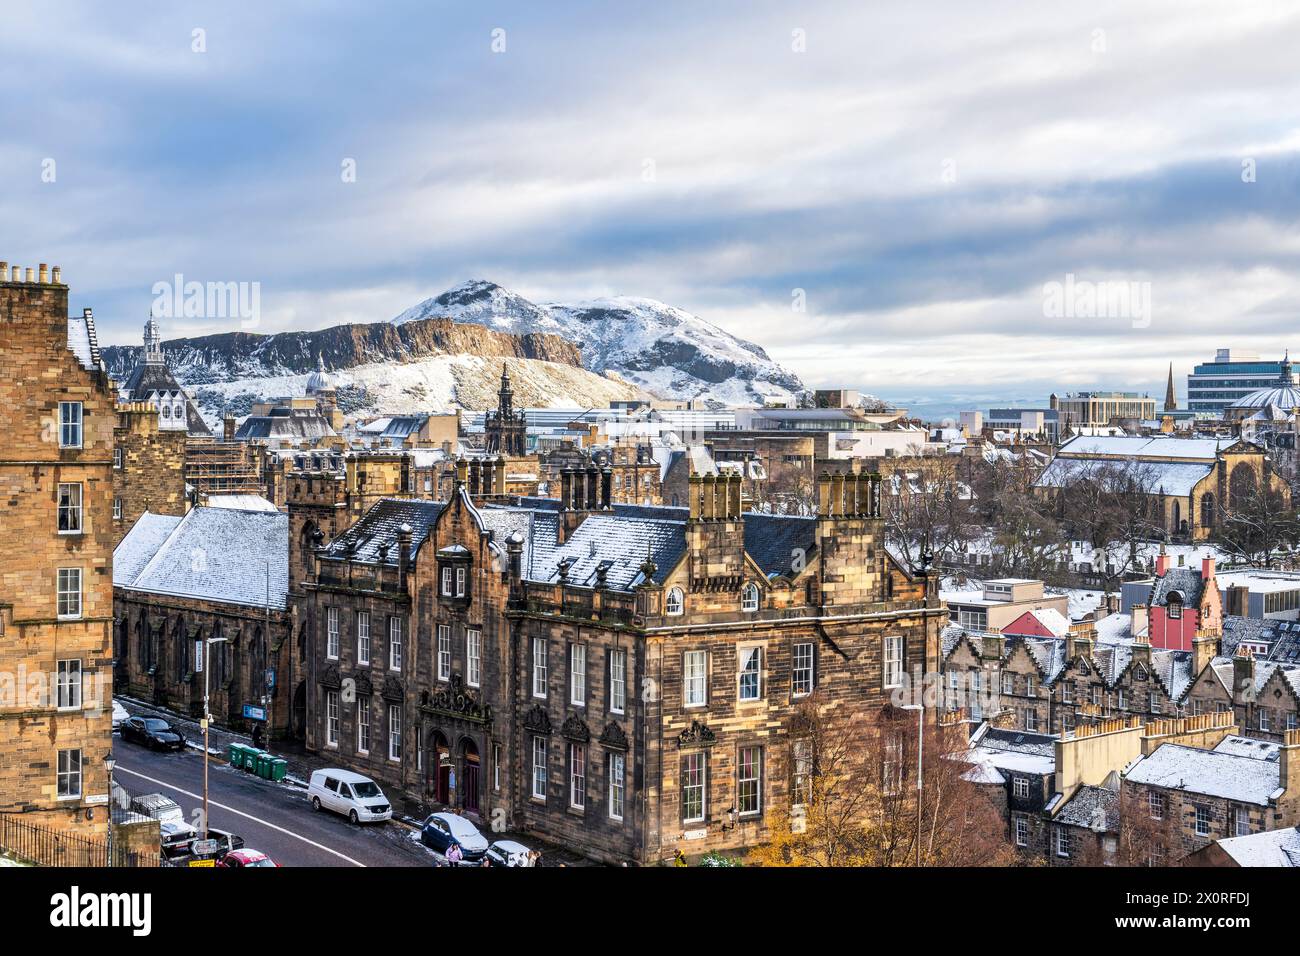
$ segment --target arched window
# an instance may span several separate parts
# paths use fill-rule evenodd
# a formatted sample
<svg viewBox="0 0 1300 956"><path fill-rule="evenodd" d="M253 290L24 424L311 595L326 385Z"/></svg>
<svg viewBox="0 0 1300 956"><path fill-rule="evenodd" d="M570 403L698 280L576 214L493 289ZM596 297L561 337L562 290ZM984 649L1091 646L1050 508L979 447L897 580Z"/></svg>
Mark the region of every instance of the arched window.
<svg viewBox="0 0 1300 956"><path fill-rule="evenodd" d="M665 613L668 615L682 615L684 608L684 596L682 590L677 587L673 587L667 594L665 604Z"/></svg>
<svg viewBox="0 0 1300 956"><path fill-rule="evenodd" d="M1213 494L1207 492L1201 497L1200 512L1200 523L1203 528L1210 529L1214 527L1215 519L1215 500Z"/></svg>
<svg viewBox="0 0 1300 956"><path fill-rule="evenodd" d="M745 585L742 591L741 604L741 611L748 613L757 611L759 606L759 589L754 583L750 582Z"/></svg>
<svg viewBox="0 0 1300 956"><path fill-rule="evenodd" d="M1170 619L1181 619L1184 604L1182 594L1177 591L1171 591L1166 600L1167 617Z"/></svg>
<svg viewBox="0 0 1300 956"><path fill-rule="evenodd" d="M163 419L170 419L171 415L171 406L163 403L161 410Z"/></svg>

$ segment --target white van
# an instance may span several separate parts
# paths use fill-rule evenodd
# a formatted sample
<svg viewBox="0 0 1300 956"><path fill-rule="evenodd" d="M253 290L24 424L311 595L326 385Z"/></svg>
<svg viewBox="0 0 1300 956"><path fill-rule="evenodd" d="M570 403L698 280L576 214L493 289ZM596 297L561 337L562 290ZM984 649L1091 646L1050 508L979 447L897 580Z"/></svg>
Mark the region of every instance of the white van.
<svg viewBox="0 0 1300 956"><path fill-rule="evenodd" d="M392 814L391 805L377 784L363 775L343 769L315 770L310 777L309 798L314 810L327 809L346 816L353 823L390 821Z"/></svg>

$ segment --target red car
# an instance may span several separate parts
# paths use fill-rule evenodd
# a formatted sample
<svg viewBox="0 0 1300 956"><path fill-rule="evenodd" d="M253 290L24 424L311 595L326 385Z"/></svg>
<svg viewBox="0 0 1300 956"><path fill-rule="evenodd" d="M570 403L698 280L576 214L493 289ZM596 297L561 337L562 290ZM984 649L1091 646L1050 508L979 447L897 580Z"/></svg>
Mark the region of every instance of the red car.
<svg viewBox="0 0 1300 956"><path fill-rule="evenodd" d="M247 849L238 849L228 853L215 865L219 867L232 868L276 868L279 866L270 857L260 851Z"/></svg>

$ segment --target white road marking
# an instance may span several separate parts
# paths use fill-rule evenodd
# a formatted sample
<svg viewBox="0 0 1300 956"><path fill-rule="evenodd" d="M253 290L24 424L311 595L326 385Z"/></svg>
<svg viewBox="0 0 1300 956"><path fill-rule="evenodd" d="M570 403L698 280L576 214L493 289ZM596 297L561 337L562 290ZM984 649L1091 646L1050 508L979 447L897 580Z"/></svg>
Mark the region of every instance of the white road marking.
<svg viewBox="0 0 1300 956"><path fill-rule="evenodd" d="M209 805L225 810L286 835L339 858L358 867L365 867L366 865L331 848L322 845L284 828L213 800L209 799ZM174 785L125 768L118 764L114 773L126 773L201 801L202 795L185 790Z"/></svg>

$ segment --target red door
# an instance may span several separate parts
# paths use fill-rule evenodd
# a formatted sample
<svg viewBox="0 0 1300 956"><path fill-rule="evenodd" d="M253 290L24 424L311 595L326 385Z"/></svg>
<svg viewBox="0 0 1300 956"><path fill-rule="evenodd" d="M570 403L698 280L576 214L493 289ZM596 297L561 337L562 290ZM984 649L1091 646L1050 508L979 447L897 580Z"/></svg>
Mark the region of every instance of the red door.
<svg viewBox="0 0 1300 956"><path fill-rule="evenodd" d="M479 813L479 791L480 769L479 757L476 748L467 742L465 756L465 773L463 806L468 812Z"/></svg>

